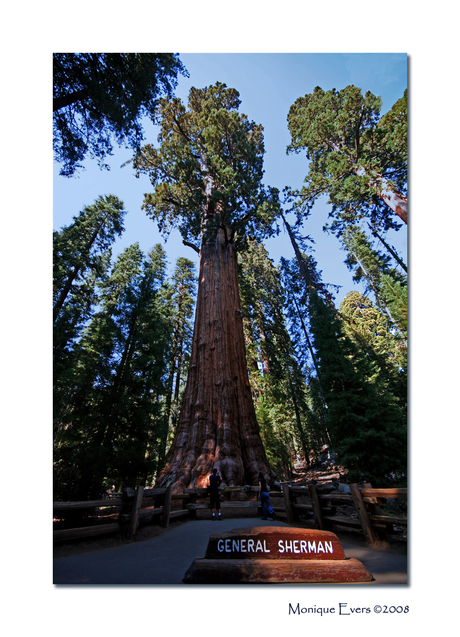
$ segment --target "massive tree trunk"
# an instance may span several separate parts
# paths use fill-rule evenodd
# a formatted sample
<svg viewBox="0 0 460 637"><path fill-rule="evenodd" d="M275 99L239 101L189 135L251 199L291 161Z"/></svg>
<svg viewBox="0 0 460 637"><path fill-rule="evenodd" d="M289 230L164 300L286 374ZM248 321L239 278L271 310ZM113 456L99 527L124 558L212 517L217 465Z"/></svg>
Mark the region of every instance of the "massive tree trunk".
<svg viewBox="0 0 460 637"><path fill-rule="evenodd" d="M168 453L166 465L157 480L157 486L173 485L173 492L181 492L183 488L207 486L207 479L213 467L217 468L227 486L241 486L245 484L256 484L259 470L269 477L270 470L259 432L248 376L238 282L237 255L235 244L228 242L225 230L220 230L212 240L203 235L200 257L200 270L192 350L187 383L174 440Z"/></svg>

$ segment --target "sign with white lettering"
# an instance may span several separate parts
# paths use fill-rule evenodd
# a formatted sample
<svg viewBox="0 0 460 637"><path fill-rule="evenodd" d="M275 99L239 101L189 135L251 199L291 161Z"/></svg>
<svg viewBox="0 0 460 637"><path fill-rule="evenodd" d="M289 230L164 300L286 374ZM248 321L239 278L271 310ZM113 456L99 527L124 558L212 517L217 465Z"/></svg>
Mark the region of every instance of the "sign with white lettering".
<svg viewBox="0 0 460 637"><path fill-rule="evenodd" d="M274 527L254 527L250 528L236 529L229 532L210 535L205 558L218 558L245 559L255 558L270 559L345 559L344 552L336 535L330 532L305 529Z"/></svg>
<svg viewBox="0 0 460 637"><path fill-rule="evenodd" d="M195 559L183 578L183 582L191 584L282 583L341 583L370 582L373 578L361 562L355 559L347 559L337 536L332 532L277 526L271 526L237 529L227 532L217 533L210 536L205 557Z"/></svg>

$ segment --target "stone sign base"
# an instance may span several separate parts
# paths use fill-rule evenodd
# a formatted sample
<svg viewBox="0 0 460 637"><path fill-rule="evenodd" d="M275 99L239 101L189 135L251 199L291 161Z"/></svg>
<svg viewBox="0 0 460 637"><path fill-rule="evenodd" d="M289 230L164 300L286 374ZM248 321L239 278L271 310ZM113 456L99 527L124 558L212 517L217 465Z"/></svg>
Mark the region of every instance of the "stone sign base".
<svg viewBox="0 0 460 637"><path fill-rule="evenodd" d="M217 533L210 536L205 557L195 559L185 574L182 582L192 584L307 583L360 583L373 581L373 577L367 570L362 563L355 559L347 559L336 535L330 532L284 527L263 527L239 528L229 532Z"/></svg>

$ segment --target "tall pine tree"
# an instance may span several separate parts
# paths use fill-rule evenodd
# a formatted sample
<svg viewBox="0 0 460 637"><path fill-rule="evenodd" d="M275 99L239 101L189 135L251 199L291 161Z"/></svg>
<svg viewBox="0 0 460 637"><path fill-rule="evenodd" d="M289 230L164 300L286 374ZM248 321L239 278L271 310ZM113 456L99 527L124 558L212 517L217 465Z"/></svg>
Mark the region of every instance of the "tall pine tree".
<svg viewBox="0 0 460 637"><path fill-rule="evenodd" d="M180 406L188 370L193 332L193 320L195 305L196 287L197 281L194 263L185 257L181 257L176 261L176 266L165 294L165 301L170 312L171 332L171 351L165 408L168 425L168 434L165 452L168 450L174 437Z"/></svg>
<svg viewBox="0 0 460 637"><path fill-rule="evenodd" d="M327 406L328 430L333 448L337 453L339 461L348 469L350 480L372 481L376 486L391 482L391 476L404 474L407 469L407 429L404 415L395 396L391 395L375 370L361 352L345 334L337 312L325 303L315 291L309 293L309 311L313 342L320 371L321 386Z"/></svg>
<svg viewBox="0 0 460 637"><path fill-rule="evenodd" d="M101 285L101 298L99 308L76 346L72 374L60 403L67 406L55 414L55 484L57 495L79 499L98 496L101 491L112 484L130 486L152 479L157 469L161 451L164 447L167 430L162 404L170 335L168 322L158 293L165 278L165 253L159 244L145 258L136 243L125 250L117 259L108 278Z"/></svg>
<svg viewBox="0 0 460 637"><path fill-rule="evenodd" d="M310 322L309 326L315 362L316 382L313 386L315 402L321 404L321 413L316 417L316 421L323 421L323 429L340 462L347 468L350 479L371 481L377 484L388 483L395 476L400 476L407 471L407 426L404 412L400 404L400 397L391 393L385 379L379 376L379 370L358 346L346 335L341 318L335 307L325 295L318 284L318 278L314 272L314 262L306 260L300 251L294 234L291 229L290 236L296 254Z"/></svg>
<svg viewBox="0 0 460 637"><path fill-rule="evenodd" d="M250 381L256 407L256 412L264 444L272 469L280 478L291 479L293 463L298 456L304 456L308 462L311 444L306 422L308 409L305 380L297 361L294 347L286 326L284 313L286 300L282 286L279 268L274 265L263 245L255 241L247 241L247 248L240 257L240 284L247 355L250 367Z"/></svg>

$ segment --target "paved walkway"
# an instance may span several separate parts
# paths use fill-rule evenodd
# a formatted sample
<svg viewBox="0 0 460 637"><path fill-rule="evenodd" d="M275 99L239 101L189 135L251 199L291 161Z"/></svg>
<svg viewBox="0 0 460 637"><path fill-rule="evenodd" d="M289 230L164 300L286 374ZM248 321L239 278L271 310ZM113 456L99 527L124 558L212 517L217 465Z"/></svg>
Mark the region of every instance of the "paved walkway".
<svg viewBox="0 0 460 637"><path fill-rule="evenodd" d="M87 585L106 585L110 584L127 585L186 585L181 582L186 571L196 557L204 557L209 537L212 533L253 526L288 526L282 522L263 521L258 518L248 518L238 519L232 518L219 521L205 520L196 520L185 523L157 537L141 542L132 543L117 547L75 556L54 559L54 584ZM340 540L347 558L357 558L373 574L375 581L366 585L407 584L407 557L382 550L375 550L357 545L345 540Z"/></svg>

